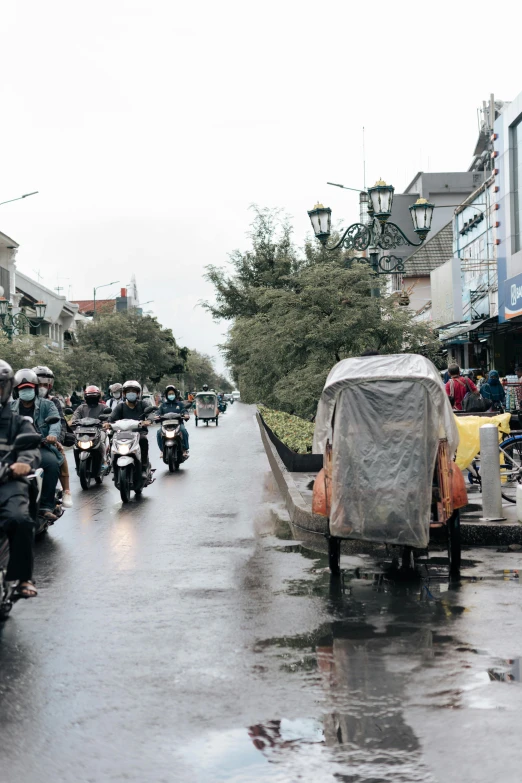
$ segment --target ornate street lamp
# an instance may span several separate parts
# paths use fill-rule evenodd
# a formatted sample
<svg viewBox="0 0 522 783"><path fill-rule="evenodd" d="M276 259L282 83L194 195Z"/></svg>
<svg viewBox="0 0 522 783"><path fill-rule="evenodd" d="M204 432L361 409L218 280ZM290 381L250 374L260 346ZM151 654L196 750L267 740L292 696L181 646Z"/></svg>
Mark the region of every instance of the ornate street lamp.
<svg viewBox="0 0 522 783"><path fill-rule="evenodd" d="M364 251L370 248L375 249L370 254L369 262L376 274L390 274L404 271L403 259L392 256L384 256L379 258L378 249L389 250L402 246L418 247L423 244L431 228L434 205L425 199L418 199L416 203L409 207L414 229L420 239L419 243L411 242L399 226L388 220L392 211L394 188L380 179L373 187L368 188L368 214L371 219L370 224L355 223L349 226L335 245L329 247L327 243L331 232L331 210L318 203L309 213L315 236L327 250L332 251L342 247L348 250ZM358 259L368 262L366 258Z"/></svg>
<svg viewBox="0 0 522 783"><path fill-rule="evenodd" d="M3 296L3 289L0 287L1 294L0 299L0 328L11 341L14 335L25 331L28 326L38 330L44 318L47 306L45 302L39 301L35 303L36 319L30 319L24 312L20 312L13 315L11 314L12 307L11 303Z"/></svg>
<svg viewBox="0 0 522 783"><path fill-rule="evenodd" d="M331 232L331 208L326 208L318 202L313 209L308 212L314 231L316 238L323 244L325 244Z"/></svg>

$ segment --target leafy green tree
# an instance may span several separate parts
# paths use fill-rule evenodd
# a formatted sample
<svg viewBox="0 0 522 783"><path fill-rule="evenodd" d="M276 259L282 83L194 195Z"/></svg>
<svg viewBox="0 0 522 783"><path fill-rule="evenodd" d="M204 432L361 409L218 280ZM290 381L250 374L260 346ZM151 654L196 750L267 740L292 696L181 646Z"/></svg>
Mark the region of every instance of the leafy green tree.
<svg viewBox="0 0 522 783"><path fill-rule="evenodd" d="M187 358L184 373L164 377L160 385L165 386L169 383L173 383L177 385L184 385L185 391L200 390L205 382L211 388L228 393L233 390L233 386L225 376L217 374L212 361L212 358L195 350L189 350Z"/></svg>
<svg viewBox="0 0 522 783"><path fill-rule="evenodd" d="M95 355L104 355L106 376L104 382L133 378L142 383L157 382L166 374L182 371L185 365L187 350L179 347L170 329L163 328L154 317L132 313L114 313L98 317L90 323L83 325L78 334L78 347L84 351L84 356L89 350ZM107 357L113 358L110 366Z"/></svg>
<svg viewBox="0 0 522 783"><path fill-rule="evenodd" d="M344 358L372 350L384 353L433 350L436 342L429 325L414 322L411 311L399 307L393 297L372 298L370 294L374 279L367 264L354 262L347 268L338 262L309 264L294 276L293 286L285 289L267 289L254 292L257 313L253 316L237 318L230 331L228 341L222 349L245 402L262 402L269 406L304 416L314 413L326 376L333 365Z"/></svg>
<svg viewBox="0 0 522 783"><path fill-rule="evenodd" d="M55 375L55 389L60 392L67 392L71 390L74 378L74 373L68 360L69 356L68 352L52 349L47 346L47 338L28 335L17 337L10 341L2 335L0 339L0 357L11 365L14 371L24 368L31 368L38 365L49 366Z"/></svg>

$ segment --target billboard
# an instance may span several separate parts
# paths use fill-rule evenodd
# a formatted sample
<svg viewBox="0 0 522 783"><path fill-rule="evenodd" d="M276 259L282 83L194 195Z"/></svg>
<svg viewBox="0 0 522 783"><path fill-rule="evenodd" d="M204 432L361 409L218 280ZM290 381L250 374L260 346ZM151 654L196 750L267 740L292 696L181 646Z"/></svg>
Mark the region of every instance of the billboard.
<svg viewBox="0 0 522 783"><path fill-rule="evenodd" d="M521 274L509 279L504 282L504 290L505 316L506 320L513 318L517 316L522 316L522 274Z"/></svg>

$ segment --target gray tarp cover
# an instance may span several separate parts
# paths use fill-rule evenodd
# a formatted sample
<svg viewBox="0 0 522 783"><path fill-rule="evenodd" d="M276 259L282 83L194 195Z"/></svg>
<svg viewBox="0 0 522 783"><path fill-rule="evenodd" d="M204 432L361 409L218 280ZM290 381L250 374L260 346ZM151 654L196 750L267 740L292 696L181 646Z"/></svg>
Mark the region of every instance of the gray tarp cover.
<svg viewBox="0 0 522 783"><path fill-rule="evenodd" d="M439 439L447 438L452 456L458 445L458 434L453 412L438 371L428 359L413 353L345 359L334 366L328 376L318 407L314 436L314 453L324 453L328 438L333 444L331 534L342 537L423 547L428 545L431 508L432 481ZM335 423L332 437L332 419Z"/></svg>

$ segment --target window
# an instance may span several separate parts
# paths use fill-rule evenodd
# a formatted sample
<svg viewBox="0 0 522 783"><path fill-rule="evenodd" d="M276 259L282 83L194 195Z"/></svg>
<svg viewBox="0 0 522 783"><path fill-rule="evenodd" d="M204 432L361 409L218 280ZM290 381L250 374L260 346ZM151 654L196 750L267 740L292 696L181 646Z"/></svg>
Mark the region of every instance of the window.
<svg viewBox="0 0 522 783"><path fill-rule="evenodd" d="M522 248L522 193L520 192L522 187L522 120L519 120L518 124L511 128L512 137L513 159L513 168L512 172L514 197L515 219L515 252Z"/></svg>

